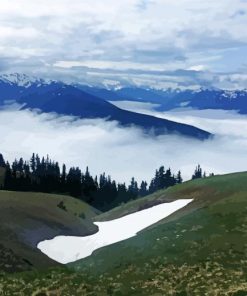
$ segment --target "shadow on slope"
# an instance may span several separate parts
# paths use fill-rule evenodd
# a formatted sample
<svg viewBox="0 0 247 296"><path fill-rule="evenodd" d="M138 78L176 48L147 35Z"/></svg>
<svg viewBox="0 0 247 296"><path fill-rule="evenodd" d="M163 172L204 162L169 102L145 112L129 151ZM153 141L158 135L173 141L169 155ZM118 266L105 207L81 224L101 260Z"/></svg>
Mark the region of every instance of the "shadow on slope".
<svg viewBox="0 0 247 296"><path fill-rule="evenodd" d="M0 191L0 252L1 256L0 265L0 270L11 271L17 271L26 270L34 268L43 268L56 265L58 264L49 259L38 250L36 246L39 242L46 239L50 239L58 235L73 235L84 236L97 232L97 228L93 223L91 219L99 212L86 204L71 197L40 193L10 192L4 191Z"/></svg>

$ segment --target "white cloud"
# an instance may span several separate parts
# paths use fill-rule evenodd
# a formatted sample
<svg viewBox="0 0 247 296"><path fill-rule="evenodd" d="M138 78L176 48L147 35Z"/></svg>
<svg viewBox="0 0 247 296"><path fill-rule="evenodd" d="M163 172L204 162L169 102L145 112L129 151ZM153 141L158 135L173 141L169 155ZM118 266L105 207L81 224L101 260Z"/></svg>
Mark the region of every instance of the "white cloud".
<svg viewBox="0 0 247 296"><path fill-rule="evenodd" d="M197 110L189 108L181 109L176 109L166 112L160 112L155 110L159 105L150 103L122 101L111 102L111 103L118 107L122 109L144 114L151 115L159 118L163 118L178 122L196 126L202 129L207 130L213 134L220 136L233 136L245 138L247 139L247 116L238 114L236 111L228 110L215 110L209 109L201 110Z"/></svg>
<svg viewBox="0 0 247 296"><path fill-rule="evenodd" d="M85 67L97 69L103 69L120 70L118 71L125 70L139 70L154 71L175 70L178 65L178 63L175 65L171 63L167 63L166 65L152 64L147 64L125 61L113 61L99 60L101 61L93 60L84 60L83 62L81 61L58 61L53 64L54 67L65 68L81 67ZM200 69L191 67L190 71L191 70L195 70L197 71L202 70L201 66L200 65Z"/></svg>
<svg viewBox="0 0 247 296"><path fill-rule="evenodd" d="M116 123L99 120L74 120L68 117L58 117L54 115L39 115L26 111L18 111L12 110L0 111L1 154L2 152L8 160L23 156L26 160L34 152L44 155L48 154L54 159L69 166L79 166L84 169L88 165L93 174L99 174L105 171L119 181L124 181L128 182L133 175L139 180L145 179L149 181L154 174L155 169L164 164L166 168L170 167L175 171L182 170L183 175L186 179L190 178L196 165L200 163L207 172L224 173L246 170L247 166L246 152L247 146L247 117L236 115L209 113L214 115L208 118L208 114L200 114L172 113L164 115L178 121L187 122L218 133L215 139L204 142L173 136L164 136L154 139L143 134L141 130L133 128L120 128Z"/></svg>
<svg viewBox="0 0 247 296"><path fill-rule="evenodd" d="M207 70L207 67L204 65L196 65L189 67L188 70L197 71L202 71Z"/></svg>

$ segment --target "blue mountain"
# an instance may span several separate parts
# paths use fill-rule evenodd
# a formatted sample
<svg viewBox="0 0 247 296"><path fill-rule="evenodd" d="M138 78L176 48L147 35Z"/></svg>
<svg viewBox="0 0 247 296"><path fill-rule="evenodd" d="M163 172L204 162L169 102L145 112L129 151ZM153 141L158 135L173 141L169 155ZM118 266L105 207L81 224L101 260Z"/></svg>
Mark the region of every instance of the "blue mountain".
<svg viewBox="0 0 247 296"><path fill-rule="evenodd" d="M247 114L247 90L234 90L232 91L216 89L200 89L195 91L193 90L180 90L178 89L174 90L170 89L166 90L144 89L135 87L131 88L131 87L114 90L108 90L90 87L92 88L86 88L85 91L92 94L97 94L97 96L105 100L114 101L119 101L123 100L145 102L153 103L161 105L156 110L165 111L180 108L188 107L201 110L206 109L211 109L234 110L242 114Z"/></svg>
<svg viewBox="0 0 247 296"><path fill-rule="evenodd" d="M134 87L123 88L114 90L103 89L103 88L92 87L81 85L76 85L78 88L88 93L96 96L108 101L122 101L120 100L135 101L146 102L163 104L165 99L165 97L163 93L155 90L153 89L146 89Z"/></svg>
<svg viewBox="0 0 247 296"><path fill-rule="evenodd" d="M46 93L37 94L33 94L23 97L19 101L20 103L25 104L24 109L39 109L43 112L47 113L51 112L55 112L59 114L76 116L82 118L94 119L95 118L103 118L110 120L118 121L123 126L129 126L134 125L142 128L149 132L152 131L155 135L168 134L179 134L185 136L198 138L202 140L208 138L211 134L192 126L150 116L132 112L120 109L108 102L97 97L84 92L81 90L72 86L64 85Z"/></svg>
<svg viewBox="0 0 247 296"><path fill-rule="evenodd" d="M130 126L134 125L143 129L148 132L152 131L155 135L168 134L177 134L189 137L193 137L202 140L207 139L211 135L207 132L192 126L150 116L136 113L120 109L107 101L94 95L88 93L78 88L71 85L67 85L61 82L35 80L31 81L26 81L27 79L8 81L7 78L3 79L0 78L1 82L0 87L0 102L3 102L7 100L14 100L23 105L22 109L38 109L45 113L54 112L59 114L76 116L82 118L103 118L107 120L112 120L117 121L123 126Z"/></svg>
<svg viewBox="0 0 247 296"><path fill-rule="evenodd" d="M232 91L209 89L201 89L196 91L181 92L173 96L173 98L167 103L163 104L162 108L166 110L182 107L184 106L202 110L203 109L214 109L231 110L235 110L242 114L247 114L247 90L236 90Z"/></svg>

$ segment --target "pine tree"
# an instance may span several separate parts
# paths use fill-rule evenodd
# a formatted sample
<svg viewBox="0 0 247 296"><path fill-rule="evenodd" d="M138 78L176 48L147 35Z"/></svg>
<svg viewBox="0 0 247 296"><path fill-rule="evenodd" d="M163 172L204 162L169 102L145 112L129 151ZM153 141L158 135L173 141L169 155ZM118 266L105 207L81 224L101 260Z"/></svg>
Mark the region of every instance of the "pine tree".
<svg viewBox="0 0 247 296"><path fill-rule="evenodd" d="M161 166L158 171L157 186L156 184L157 190L163 189L167 187L166 180L165 170L164 166Z"/></svg>
<svg viewBox="0 0 247 296"><path fill-rule="evenodd" d="M36 169L36 164L35 155L33 152L30 162L31 171L34 173Z"/></svg>
<svg viewBox="0 0 247 296"><path fill-rule="evenodd" d="M84 175L82 175L82 179L81 190L82 199L91 204L95 204L95 198L97 190L98 189L94 179L91 175L89 171L89 170L88 166Z"/></svg>
<svg viewBox="0 0 247 296"><path fill-rule="evenodd" d="M0 167L5 167L6 165L6 163L5 162L2 154L0 154Z"/></svg>
<svg viewBox="0 0 247 296"><path fill-rule="evenodd" d="M66 172L66 167L64 163L62 167L61 183L63 190L65 190L66 182L67 173Z"/></svg>
<svg viewBox="0 0 247 296"><path fill-rule="evenodd" d="M14 189L13 178L11 168L9 162L7 162L6 165L5 179L4 182L4 189L8 190L12 190Z"/></svg>
<svg viewBox="0 0 247 296"><path fill-rule="evenodd" d="M134 177L131 180L130 184L127 188L125 183L117 185L110 175L106 177L105 173L101 174L99 179L91 175L87 166L84 175L78 167L73 167L69 169L67 174L66 166L63 164L61 172L58 162L52 161L49 156L40 158L38 154L33 153L30 161L26 162L21 158L13 162L11 166L5 161L0 153L0 167L5 166L5 172L4 188L8 190L45 192L56 193L67 193L75 197L85 200L97 208L104 211L112 208L118 205L154 192L158 190L166 188L182 182L182 178L180 170L175 177L170 168L165 171L164 165L155 171L155 175L150 184L149 189L146 181L141 182L140 189ZM202 178L202 171L200 166L198 165L192 178Z"/></svg>
<svg viewBox="0 0 247 296"><path fill-rule="evenodd" d="M148 192L147 185L148 185L146 181L142 181L140 186L139 195L142 197L146 196L147 194L148 196Z"/></svg>
<svg viewBox="0 0 247 296"><path fill-rule="evenodd" d="M81 170L78 168L76 168L72 167L72 169L71 167L67 176L67 185L68 191L72 196L77 197L81 197L81 193L82 187L81 189L82 175Z"/></svg>
<svg viewBox="0 0 247 296"><path fill-rule="evenodd" d="M149 188L149 193L154 193L156 191L160 189L158 189L159 187L159 172L157 169L155 172L155 177L151 180Z"/></svg>
<svg viewBox="0 0 247 296"><path fill-rule="evenodd" d="M136 178L132 177L131 182L128 188L128 191L131 197L131 199L133 199L137 198L139 191L138 184L135 179Z"/></svg>
<svg viewBox="0 0 247 296"><path fill-rule="evenodd" d="M176 183L179 184L181 184L183 181L181 173L181 171L178 171L176 179Z"/></svg>
<svg viewBox="0 0 247 296"><path fill-rule="evenodd" d="M192 177L193 180L196 179L202 178L202 170L200 165L199 164L196 168L194 173Z"/></svg>

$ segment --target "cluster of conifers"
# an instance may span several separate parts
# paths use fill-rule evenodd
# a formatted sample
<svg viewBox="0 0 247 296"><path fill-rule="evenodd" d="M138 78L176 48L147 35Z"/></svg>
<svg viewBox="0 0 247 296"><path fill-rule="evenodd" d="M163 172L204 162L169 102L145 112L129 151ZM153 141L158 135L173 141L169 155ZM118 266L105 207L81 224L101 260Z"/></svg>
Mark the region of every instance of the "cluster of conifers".
<svg viewBox="0 0 247 296"><path fill-rule="evenodd" d="M93 177L90 173L88 167L83 173L79 167L72 167L67 170L65 164L60 168L59 163L51 160L49 156L40 158L38 154L33 154L29 161L24 161L22 157L11 164L5 161L0 153L0 166L4 171L3 181L1 188L6 190L19 191L27 191L53 193L65 194L73 196L80 199L101 210L105 211L128 201L145 196L161 189L167 188L183 182L180 170L175 176L169 167L166 171L163 165L157 170L149 185L146 181L141 181L140 187L133 176L128 186L124 183L118 183L104 173L99 176ZM192 178L202 178L203 174L201 169L198 165Z"/></svg>

